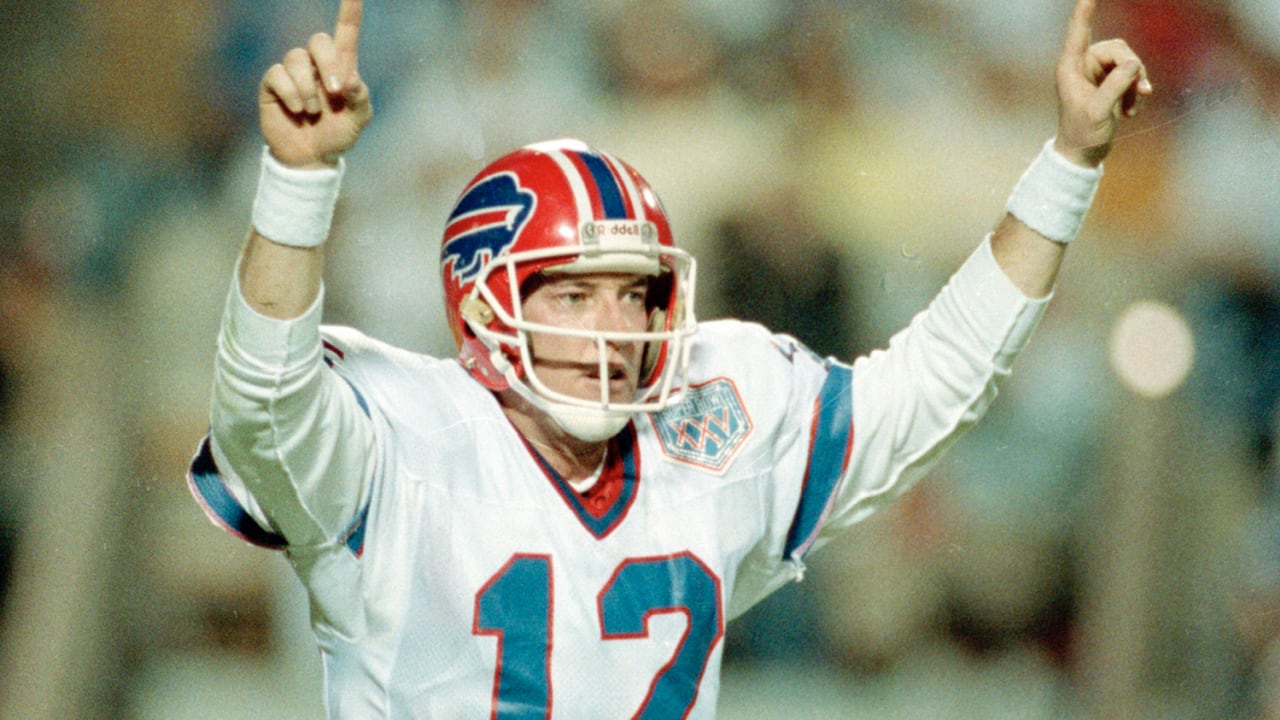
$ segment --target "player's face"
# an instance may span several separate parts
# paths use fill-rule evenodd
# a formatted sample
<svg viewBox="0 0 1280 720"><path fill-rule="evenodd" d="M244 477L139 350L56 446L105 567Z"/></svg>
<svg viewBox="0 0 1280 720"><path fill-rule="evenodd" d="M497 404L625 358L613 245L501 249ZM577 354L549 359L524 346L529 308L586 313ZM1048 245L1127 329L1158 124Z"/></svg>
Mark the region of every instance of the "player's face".
<svg viewBox="0 0 1280 720"><path fill-rule="evenodd" d="M601 273L548 275L524 298L523 315L529 321L564 328L618 332L642 332L647 329L648 315L646 303L648 282L644 275ZM601 377L598 346L591 339L532 333L530 342L535 368L539 378L552 390L582 399L599 399L601 391L600 382L608 382L610 400L618 402L631 402L639 382L643 347L641 342L607 342L607 377Z"/></svg>

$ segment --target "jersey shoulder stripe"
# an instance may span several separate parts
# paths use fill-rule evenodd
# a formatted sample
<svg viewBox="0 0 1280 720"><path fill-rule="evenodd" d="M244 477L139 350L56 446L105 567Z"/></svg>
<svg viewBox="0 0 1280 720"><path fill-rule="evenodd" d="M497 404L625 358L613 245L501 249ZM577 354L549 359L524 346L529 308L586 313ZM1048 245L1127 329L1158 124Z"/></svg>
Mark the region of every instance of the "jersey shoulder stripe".
<svg viewBox="0 0 1280 720"><path fill-rule="evenodd" d="M848 465L854 433L853 424L852 367L830 362L827 379L814 403L814 421L812 425L808 464L805 474L800 502L784 548L784 557L800 559L812 545L829 513L842 477Z"/></svg>

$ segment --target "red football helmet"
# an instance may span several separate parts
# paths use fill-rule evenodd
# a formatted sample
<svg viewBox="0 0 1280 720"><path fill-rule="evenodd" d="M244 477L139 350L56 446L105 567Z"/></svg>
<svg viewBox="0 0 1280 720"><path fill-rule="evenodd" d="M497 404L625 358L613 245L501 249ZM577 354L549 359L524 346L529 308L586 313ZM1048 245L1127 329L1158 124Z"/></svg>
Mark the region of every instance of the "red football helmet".
<svg viewBox="0 0 1280 720"><path fill-rule="evenodd" d="M557 140L527 146L492 162L466 186L449 217L440 250L447 316L463 363L475 378L491 390L513 389L553 417L566 431L582 439L603 440L617 433L634 413L660 410L678 402L686 384L690 336L697 330L693 307L696 265L691 255L675 246L665 212L652 188L633 168L614 157L574 140ZM528 322L523 318L521 289L533 275L552 268L558 273L624 273L650 276L650 323L646 332L614 332L559 328ZM644 372L635 398L625 404L610 400L607 383L601 383L601 398L586 400L553 391L536 377L529 344L530 332L591 339L599 350L600 373L605 373L609 343L640 342L645 344Z"/></svg>

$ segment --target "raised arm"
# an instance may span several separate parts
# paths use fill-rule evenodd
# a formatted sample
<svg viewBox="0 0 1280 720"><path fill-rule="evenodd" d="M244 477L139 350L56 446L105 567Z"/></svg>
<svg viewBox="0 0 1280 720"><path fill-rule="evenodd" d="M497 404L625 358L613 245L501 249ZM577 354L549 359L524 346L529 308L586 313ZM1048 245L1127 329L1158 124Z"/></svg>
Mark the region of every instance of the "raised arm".
<svg viewBox="0 0 1280 720"><path fill-rule="evenodd" d="M259 542L268 531L294 547L323 546L342 536L358 515L374 471L374 432L372 422L349 383L337 377L323 362L319 312L315 305L320 292L322 253L341 177L341 155L353 145L371 116L368 90L358 77L356 57L361 11L360 0L342 0L336 33L313 35L305 49L293 49L264 75L259 91L261 124L266 144L250 236L240 260L238 287L228 295L218 347L208 443L192 467L192 486L216 520Z"/></svg>
<svg viewBox="0 0 1280 720"><path fill-rule="evenodd" d="M1057 71L1059 102L1059 133L1029 168L1010 197L1008 213L992 235L989 254L985 245L972 254L925 311L891 339L888 348L857 359L852 374L853 450L842 481L837 486L828 527L835 531L894 499L922 477L962 433L982 418L997 395L999 382L1011 372L1013 361L1025 346L1042 317L1066 244L1077 231L1098 180L1098 167L1109 150L1122 117L1133 115L1141 99L1152 91L1141 62L1122 40L1090 44L1089 29L1094 0L1077 0Z"/></svg>
<svg viewBox="0 0 1280 720"><path fill-rule="evenodd" d="M305 48L294 48L266 72L259 87L260 124L270 158L264 160L264 176L254 208L254 223L239 266L240 290L251 307L270 318L289 319L299 316L313 304L319 291L323 266L323 245L332 211L332 202L317 202L315 196L336 195L342 155L354 145L373 113L368 89L358 73L358 48L362 11L362 0L342 0L334 34L316 33ZM307 195L299 202L299 192Z"/></svg>
<svg viewBox="0 0 1280 720"><path fill-rule="evenodd" d="M1091 44L1091 24L1097 0L1077 0L1066 33L1061 56L1056 69L1058 104L1058 131L1052 146L1058 157L1085 171L1097 169L1110 151L1121 119L1135 116L1143 98L1153 92L1143 63L1126 42L1117 38ZM1025 215L1020 218L1012 212L1006 215L993 234L991 242L993 254L1006 275L1029 297L1042 297L1051 292L1066 246L1062 238L1051 238L1029 226ZM1072 181L1072 167L1058 168Z"/></svg>

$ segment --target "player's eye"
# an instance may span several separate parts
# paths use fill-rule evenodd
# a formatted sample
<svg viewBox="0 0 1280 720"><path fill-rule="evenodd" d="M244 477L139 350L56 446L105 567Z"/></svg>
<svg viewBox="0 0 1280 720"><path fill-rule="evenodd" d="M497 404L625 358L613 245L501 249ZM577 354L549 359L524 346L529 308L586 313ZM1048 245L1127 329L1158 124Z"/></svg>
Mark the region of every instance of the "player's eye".
<svg viewBox="0 0 1280 720"><path fill-rule="evenodd" d="M643 304L647 301L648 295L648 283L640 283L624 289L622 299L627 302L636 302Z"/></svg>
<svg viewBox="0 0 1280 720"><path fill-rule="evenodd" d="M561 304L569 306L575 306L580 305L586 302L588 298L588 294L584 291L573 289L567 289L556 292L556 298Z"/></svg>

